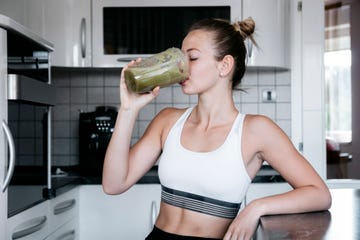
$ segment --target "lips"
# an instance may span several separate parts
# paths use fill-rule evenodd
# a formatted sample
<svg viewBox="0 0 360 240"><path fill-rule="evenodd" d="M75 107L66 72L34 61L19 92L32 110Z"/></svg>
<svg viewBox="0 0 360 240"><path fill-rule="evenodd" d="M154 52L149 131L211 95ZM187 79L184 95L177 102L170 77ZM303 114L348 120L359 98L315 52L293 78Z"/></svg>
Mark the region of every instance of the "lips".
<svg viewBox="0 0 360 240"><path fill-rule="evenodd" d="M186 85L184 84L190 79L186 79L182 81L178 84L180 84L182 86Z"/></svg>

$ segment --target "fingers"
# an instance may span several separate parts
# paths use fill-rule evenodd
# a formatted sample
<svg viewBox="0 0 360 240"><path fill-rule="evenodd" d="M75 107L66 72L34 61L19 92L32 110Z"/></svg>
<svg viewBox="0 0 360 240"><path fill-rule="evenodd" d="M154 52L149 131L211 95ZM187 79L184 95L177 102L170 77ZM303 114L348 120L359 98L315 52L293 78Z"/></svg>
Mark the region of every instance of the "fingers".
<svg viewBox="0 0 360 240"><path fill-rule="evenodd" d="M228 234L224 236L223 240L250 240L251 238L251 236L248 236L244 234L238 235L237 235Z"/></svg>

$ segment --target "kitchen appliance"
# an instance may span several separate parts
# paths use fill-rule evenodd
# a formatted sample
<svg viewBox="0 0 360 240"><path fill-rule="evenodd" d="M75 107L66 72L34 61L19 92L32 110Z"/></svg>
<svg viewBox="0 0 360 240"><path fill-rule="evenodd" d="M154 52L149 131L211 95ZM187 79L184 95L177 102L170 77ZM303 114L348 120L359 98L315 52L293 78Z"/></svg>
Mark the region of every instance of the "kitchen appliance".
<svg viewBox="0 0 360 240"><path fill-rule="evenodd" d="M92 1L92 17L93 67L122 67L130 61L139 57L145 57L165 50L170 47L176 47L180 48L182 40L189 26L195 21L199 19L212 17L236 20L241 20L241 1L235 0L185 0L181 1L165 0L150 1L130 0L126 1L108 0Z"/></svg>
<svg viewBox="0 0 360 240"><path fill-rule="evenodd" d="M50 106L55 105L55 87L39 79L31 78L24 75L13 74L8 74L7 80L8 90L8 126L12 134L15 147L15 166L8 190L8 212L9 216L13 215L26 209L44 200L43 192L48 188L48 167L50 163L50 148L51 144L50 133ZM11 73L17 73L19 72L33 76L32 71L37 74L34 68L28 72L23 68L34 63L27 63L19 69L13 69L14 65L13 59L9 59L9 66L8 71Z"/></svg>
<svg viewBox="0 0 360 240"><path fill-rule="evenodd" d="M80 113L79 126L79 152L80 162L79 167L82 175L87 176L101 177L102 175L103 164L105 153L113 131L117 115L117 111L115 107L104 106L100 106L93 112Z"/></svg>
<svg viewBox="0 0 360 240"><path fill-rule="evenodd" d="M0 43L0 48L5 49L0 57L5 61L0 61L0 77L2 94L0 96L1 102L5 101L5 106L0 106L0 111L2 115L2 128L0 137L5 137L6 141L4 149L4 155L0 155L0 164L5 167L6 176L1 190L7 194L7 216L10 217L45 200L43 194L46 189L51 188L51 183L48 178L48 170L51 163L51 108L55 103L55 87L51 85L50 60L50 52L54 50L52 44L34 34L24 27L6 16L0 14L0 26L3 36Z"/></svg>

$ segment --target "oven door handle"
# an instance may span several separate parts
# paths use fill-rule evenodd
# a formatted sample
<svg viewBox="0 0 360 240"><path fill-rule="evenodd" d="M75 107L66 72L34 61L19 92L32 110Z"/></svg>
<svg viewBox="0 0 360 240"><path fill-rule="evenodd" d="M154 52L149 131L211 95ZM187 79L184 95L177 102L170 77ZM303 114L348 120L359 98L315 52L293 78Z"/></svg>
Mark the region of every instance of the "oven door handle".
<svg viewBox="0 0 360 240"><path fill-rule="evenodd" d="M2 123L2 127L5 133L6 138L7 138L9 149L9 165L8 169L3 185L1 186L2 190L2 192L5 192L9 184L13 174L15 165L15 147L14 140L12 136L11 132L6 122L3 119Z"/></svg>

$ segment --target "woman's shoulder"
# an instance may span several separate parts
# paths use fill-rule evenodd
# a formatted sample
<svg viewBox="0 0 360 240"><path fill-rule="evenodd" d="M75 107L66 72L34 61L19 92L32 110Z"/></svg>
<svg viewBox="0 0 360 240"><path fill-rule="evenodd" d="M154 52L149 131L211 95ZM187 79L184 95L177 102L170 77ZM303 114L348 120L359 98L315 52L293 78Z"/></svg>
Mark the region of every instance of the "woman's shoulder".
<svg viewBox="0 0 360 240"><path fill-rule="evenodd" d="M270 118L264 115L256 114L247 114L245 115L244 124L244 129L245 129L249 132L259 135L265 134L272 131L280 130L280 129L276 123Z"/></svg>
<svg viewBox="0 0 360 240"><path fill-rule="evenodd" d="M165 124L168 125L168 124L172 125L175 121L181 117L183 113L188 109L186 108L182 108L169 107L162 109L156 116L154 120L155 121L165 125Z"/></svg>
<svg viewBox="0 0 360 240"><path fill-rule="evenodd" d="M247 124L251 126L252 125L265 124L274 123L272 119L264 115L256 114L244 114L245 118L245 120L244 120Z"/></svg>

